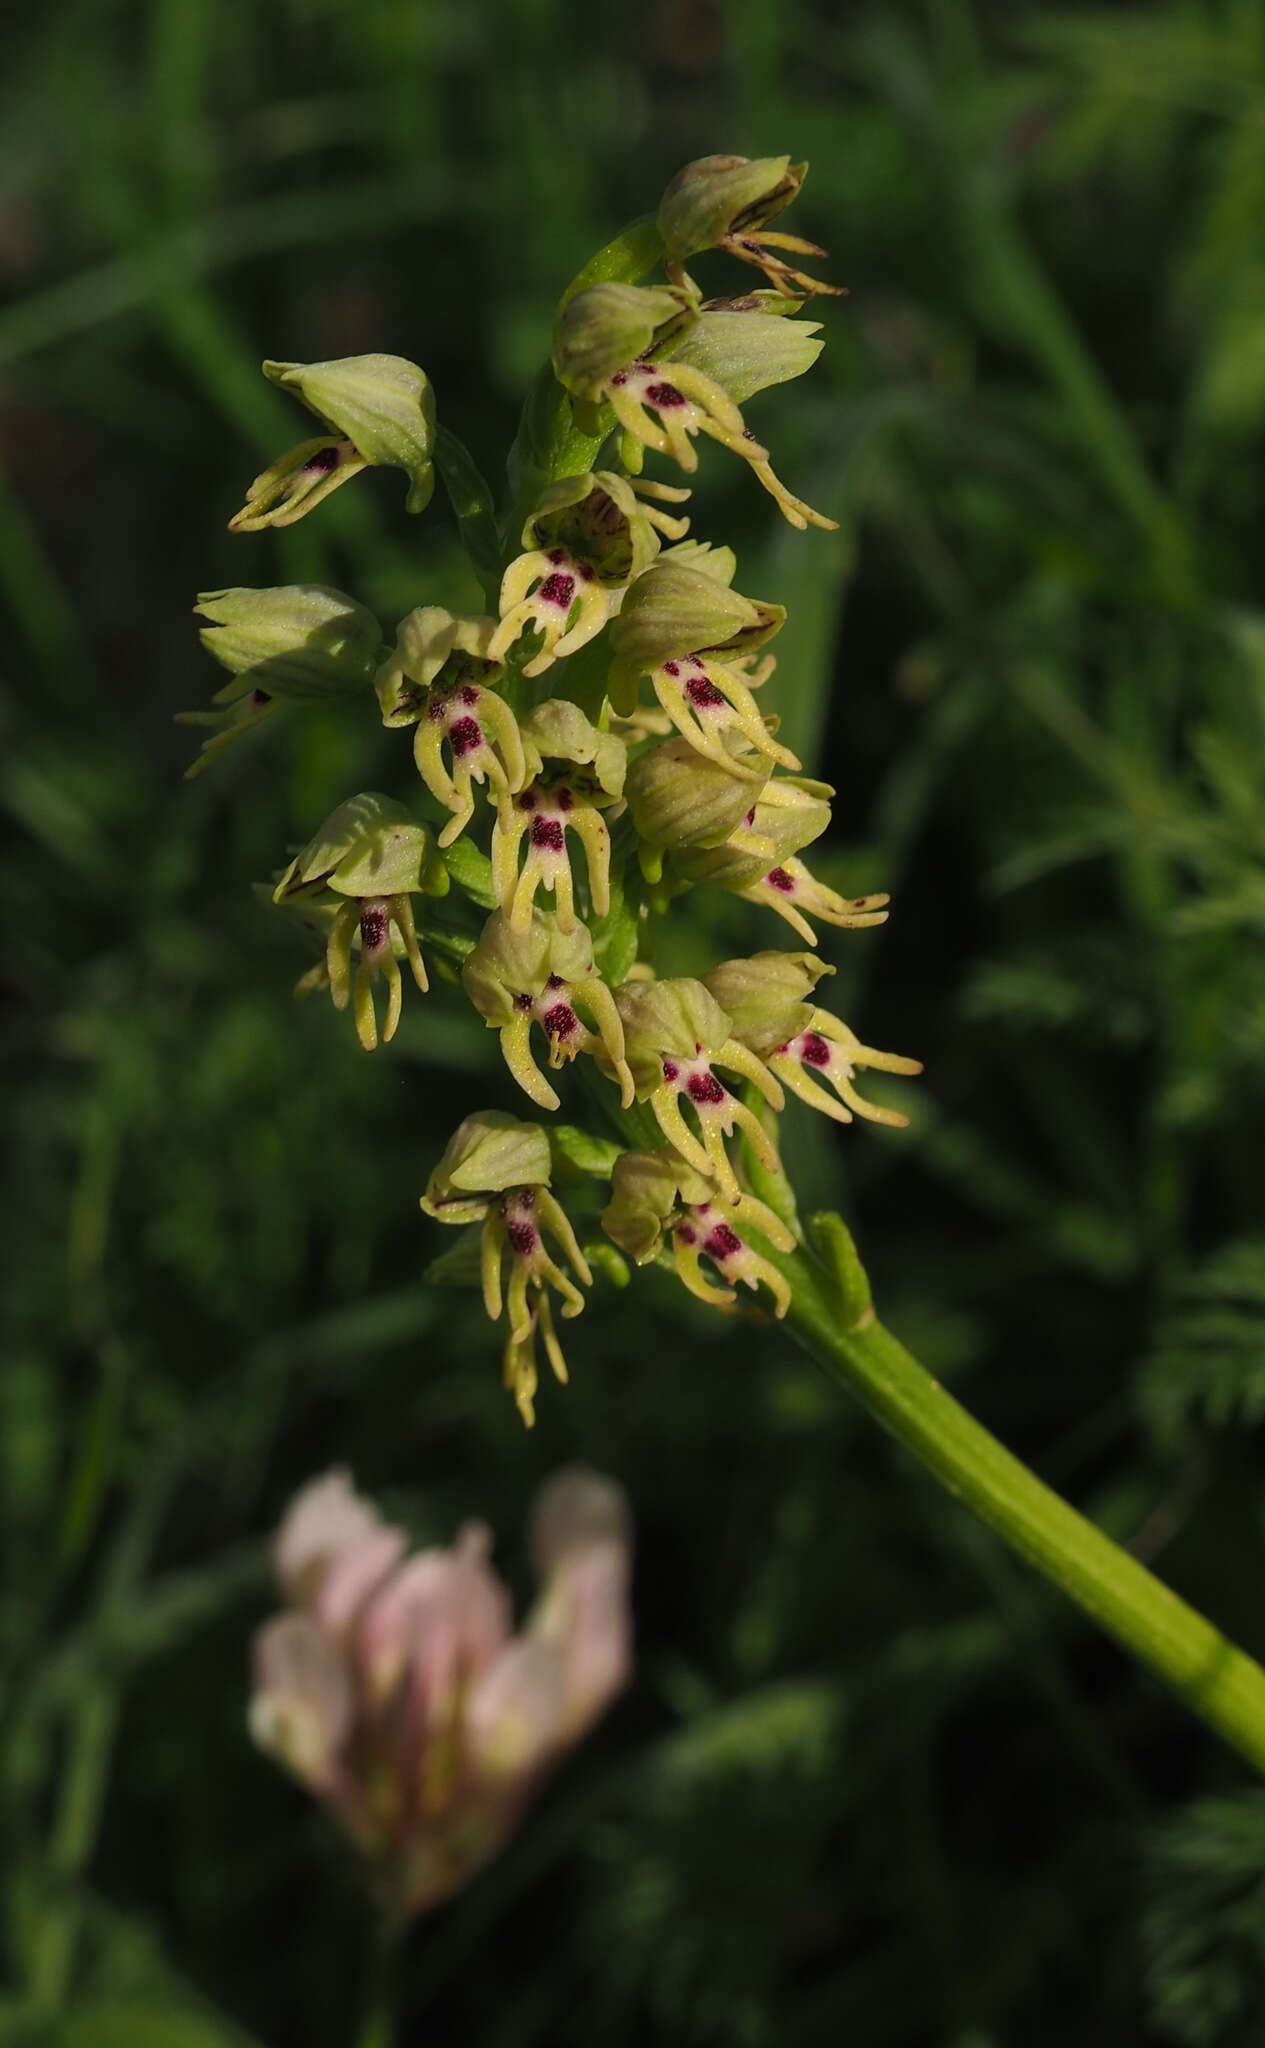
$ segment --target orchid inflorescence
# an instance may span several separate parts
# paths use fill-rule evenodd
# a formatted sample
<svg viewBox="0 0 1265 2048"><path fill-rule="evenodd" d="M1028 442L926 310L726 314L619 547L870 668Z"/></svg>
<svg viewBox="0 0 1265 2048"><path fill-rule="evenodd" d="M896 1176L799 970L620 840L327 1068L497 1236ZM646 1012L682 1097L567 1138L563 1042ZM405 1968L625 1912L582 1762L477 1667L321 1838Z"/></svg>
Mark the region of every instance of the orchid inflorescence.
<svg viewBox="0 0 1265 2048"><path fill-rule="evenodd" d="M806 372L820 352L819 323L799 317L808 298L830 290L787 260L823 252L767 226L800 191L805 166L714 155L686 166L669 185L655 222L637 223L582 272L559 306L550 364L529 399L508 468L515 503L504 520L464 446L440 424L426 374L399 357L264 366L324 428L265 471L230 524L239 531L293 523L369 465L404 470L410 511L426 507L438 471L489 605L485 616L459 616L432 604L408 613L388 643L373 615L339 591L311 586L217 591L199 599L203 643L231 674L210 712L186 715L213 728L196 769L261 721L336 696L375 698L385 728L410 730L420 785L413 806L373 790L345 800L276 878L271 901L317 940L321 956L299 988L326 987L370 1051L398 1029L406 969L420 992L435 977L459 985L499 1040L509 1074L540 1111L560 1111L559 1079L580 1058L615 1136L529 1122L494 1108L466 1116L431 1175L421 1203L427 1215L474 1231L487 1311L506 1320L505 1378L527 1423L533 1419L538 1335L558 1379L567 1377L553 1314L578 1315L596 1269L625 1282L625 1260L668 1262L701 1300L731 1308L742 1285L784 1314L789 1293L776 1259L794 1248L798 1226L774 1135L787 1088L836 1120L906 1121L857 1090L859 1070L915 1074L918 1062L873 1050L810 998L826 968L809 952L760 952L685 976L655 974L661 920L684 890L711 885L779 915L814 950L817 921L850 930L884 921L888 897L843 898L813 876L800 856L829 824L831 788L807 777L759 704L785 611L737 591L734 553L689 535L685 489L644 475L647 456L696 471L701 437L742 458L794 528L834 525L788 490L740 410L758 392ZM761 269L767 288L706 300L686 266L713 249ZM556 1189L600 1220L606 1237L582 1244ZM667 282L640 282L661 261Z"/></svg>

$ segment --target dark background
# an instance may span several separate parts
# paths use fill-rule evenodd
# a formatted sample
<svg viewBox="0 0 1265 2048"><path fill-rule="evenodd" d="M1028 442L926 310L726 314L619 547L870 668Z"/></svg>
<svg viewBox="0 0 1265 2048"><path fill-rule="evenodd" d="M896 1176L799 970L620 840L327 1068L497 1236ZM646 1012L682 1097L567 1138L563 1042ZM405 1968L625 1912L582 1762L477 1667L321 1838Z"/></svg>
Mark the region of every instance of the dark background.
<svg viewBox="0 0 1265 2048"><path fill-rule="evenodd" d="M249 1633L270 1606L266 1535L295 1486L336 1460L424 1541L482 1514L521 1598L525 1504L545 1471L579 1455L624 1481L639 1522L637 1681L486 1877L411 1934L399 1970L403 2041L945 2048L1259 2044L1265 2028L1265 1801L1240 1764L937 1491L774 1329L725 1324L656 1272L597 1294L569 1335L571 1388L544 1387L531 1437L499 1385L498 1344L472 1298L423 1284L438 1238L416 1198L458 1112L510 1094L488 1036L450 991L409 1003L397 1042L370 1060L325 1003L289 1000L303 961L250 894L346 792L399 776L399 747L360 712L296 716L183 786L195 737L170 721L217 686L188 616L195 590L311 577L347 587L389 620L420 601L470 602L443 504L409 522L397 476L366 475L289 535L226 536L246 481L306 429L256 364L388 348L425 364L447 419L496 473L563 283L686 159L716 149L809 157L813 174L790 224L826 242L851 297L825 306L829 349L810 378L751 407L790 485L842 522L837 537L792 534L722 450L704 452L694 532L740 547L739 587L792 608L771 687L787 739L839 787L835 838L813 864L838 887L893 891L888 928L827 938L831 1001L870 1042L924 1058L908 1134L836 1129L792 1109L786 1147L804 1198L839 1203L854 1225L886 1320L1007 1443L1251 1650L1265 1653L1263 1067L1265 1052L1265 623L1260 578L1265 410L1265 17L1254 0L1120 7L702 0L603 10L538 0L69 0L8 15L0 100L0 586L3 592L4 1040L9 1072L6 1351L0 1386L4 2041L88 2048L339 2048L356 2037L369 1918L333 1830L245 1739ZM766 914L702 894L690 928L708 957L791 940Z"/></svg>

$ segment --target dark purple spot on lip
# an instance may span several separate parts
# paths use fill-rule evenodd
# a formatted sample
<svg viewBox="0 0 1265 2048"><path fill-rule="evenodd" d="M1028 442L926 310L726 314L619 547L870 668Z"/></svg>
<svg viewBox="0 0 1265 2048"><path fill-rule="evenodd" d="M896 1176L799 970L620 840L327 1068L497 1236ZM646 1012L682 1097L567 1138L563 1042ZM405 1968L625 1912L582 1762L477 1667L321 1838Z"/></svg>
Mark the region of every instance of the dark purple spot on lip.
<svg viewBox="0 0 1265 2048"><path fill-rule="evenodd" d="M683 1222L677 1227L676 1234L679 1241L687 1246L692 1245L696 1242L697 1234L693 1227Z"/></svg>
<svg viewBox="0 0 1265 2048"><path fill-rule="evenodd" d="M556 974L550 974L546 982L545 986L547 990L552 991L561 988L565 985L563 978Z"/></svg>
<svg viewBox="0 0 1265 2048"><path fill-rule="evenodd" d="M525 992L521 992L514 997L514 1006L516 1010L521 1012L528 1011L532 1008L532 997Z"/></svg>
<svg viewBox="0 0 1265 2048"><path fill-rule="evenodd" d="M570 811L574 806L575 799L571 791L564 786L560 786L554 793L554 801L557 809L565 813Z"/></svg>
<svg viewBox="0 0 1265 2048"><path fill-rule="evenodd" d="M718 1263L743 1251L743 1242L729 1225L722 1222L714 1227L704 1241L703 1250Z"/></svg>
<svg viewBox="0 0 1265 2048"><path fill-rule="evenodd" d="M303 465L305 473L318 475L327 474L339 465L340 457L338 447L328 447L314 453Z"/></svg>
<svg viewBox="0 0 1265 2048"><path fill-rule="evenodd" d="M795 886L794 880L782 867L777 867L767 873L765 878L770 886L782 893L793 894Z"/></svg>
<svg viewBox="0 0 1265 2048"><path fill-rule="evenodd" d="M581 581L586 584L590 583L594 580L595 572L592 566L586 562L581 562L576 565L578 574Z"/></svg>
<svg viewBox="0 0 1265 2048"><path fill-rule="evenodd" d="M805 1033L801 1039L800 1056L802 1062L820 1068L828 1067L831 1059L831 1049L827 1041L818 1033Z"/></svg>
<svg viewBox="0 0 1265 2048"><path fill-rule="evenodd" d="M663 666L663 672L669 676L674 678L680 675L680 664L676 661L668 661Z"/></svg>
<svg viewBox="0 0 1265 2048"><path fill-rule="evenodd" d="M465 685L460 688L456 694L460 702L468 706L473 706L478 703L479 691L475 686Z"/></svg>
<svg viewBox="0 0 1265 2048"><path fill-rule="evenodd" d="M516 804L519 809L529 813L535 810L537 796L534 788L529 788L516 797Z"/></svg>
<svg viewBox="0 0 1265 2048"><path fill-rule="evenodd" d="M480 746L484 740L478 721L471 717L467 716L457 720L449 729L448 736L455 758L460 758Z"/></svg>
<svg viewBox="0 0 1265 2048"><path fill-rule="evenodd" d="M251 702L257 708L261 708L272 701L270 694L261 689L256 688L252 693Z"/></svg>
<svg viewBox="0 0 1265 2048"><path fill-rule="evenodd" d="M563 609L569 609L574 596L575 586L575 578L571 575L555 572L544 579L537 594L539 601Z"/></svg>
<svg viewBox="0 0 1265 2048"><path fill-rule="evenodd" d="M746 815L743 821L745 826L750 827L754 824L755 814L755 808L753 807Z"/></svg>
<svg viewBox="0 0 1265 2048"><path fill-rule="evenodd" d="M527 1258L536 1250L538 1239L534 1226L529 1223L512 1221L507 1224L507 1238L514 1253L521 1258Z"/></svg>
<svg viewBox="0 0 1265 2048"><path fill-rule="evenodd" d="M387 937L389 920L386 912L377 907L363 909L359 921L360 936L363 949L370 953L378 951L383 945Z"/></svg>
<svg viewBox="0 0 1265 2048"><path fill-rule="evenodd" d="M568 562L566 549L558 548L547 552L546 560L556 568Z"/></svg>
<svg viewBox="0 0 1265 2048"><path fill-rule="evenodd" d="M530 832L531 845L560 854L564 848L564 828L558 820L545 817L538 817L533 820Z"/></svg>
<svg viewBox="0 0 1265 2048"><path fill-rule="evenodd" d="M671 1083L677 1079L680 1070L676 1063L665 1058L662 1063L662 1069L665 1081Z"/></svg>
<svg viewBox="0 0 1265 2048"><path fill-rule="evenodd" d="M722 691L706 677L700 678L691 677L684 686L690 702L697 706L713 708L726 702Z"/></svg>
<svg viewBox="0 0 1265 2048"><path fill-rule="evenodd" d="M687 1088L690 1100L698 1106L716 1106L726 1099L727 1091L717 1077L709 1071L693 1074L689 1077Z"/></svg>
<svg viewBox="0 0 1265 2048"><path fill-rule="evenodd" d="M671 409L684 406L687 402L679 390L668 382L658 382L648 387L645 393L645 402L660 410Z"/></svg>
<svg viewBox="0 0 1265 2048"><path fill-rule="evenodd" d="M627 371L619 371L612 376L609 381L611 386L615 388L622 388L627 382Z"/></svg>
<svg viewBox="0 0 1265 2048"><path fill-rule="evenodd" d="M541 1021L549 1036L556 1039L567 1039L578 1029L578 1019L569 1005L565 1003L558 1003L550 1008L543 1016Z"/></svg>

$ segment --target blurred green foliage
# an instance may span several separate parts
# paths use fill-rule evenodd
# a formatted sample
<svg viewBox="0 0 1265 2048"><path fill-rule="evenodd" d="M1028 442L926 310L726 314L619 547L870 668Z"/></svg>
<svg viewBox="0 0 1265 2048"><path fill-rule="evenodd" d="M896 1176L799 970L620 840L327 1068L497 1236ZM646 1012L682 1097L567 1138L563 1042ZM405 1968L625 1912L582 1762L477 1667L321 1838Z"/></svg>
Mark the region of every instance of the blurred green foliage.
<svg viewBox="0 0 1265 2048"><path fill-rule="evenodd" d="M269 1601L264 1537L294 1486L336 1459L426 1540L476 1511L513 1543L538 1476L577 1454L621 1477L639 1513L639 1681L484 1880L410 1936L398 1970L402 2037L511 2047L584 2041L975 2048L1138 2042L1253 2048L1265 2028L1265 1810L1233 1762L884 1445L778 1333L709 1318L658 1275L594 1298L529 1439L498 1384L494 1339L467 1296L422 1285L435 1240L415 1201L459 1106L506 1096L491 1042L441 990L370 1060L325 1007L289 1004L293 962L249 892L343 795L396 762L364 718L326 710L285 722L185 789L189 737L169 721L216 685L187 618L194 590L299 577L341 583L384 614L468 594L443 510L408 524L388 480L366 476L299 531L233 543L222 529L251 473L296 431L256 364L385 347L425 363L445 416L489 468L499 463L562 282L688 158L714 148L807 155L814 170L795 225L825 241L850 288L815 376L779 401L778 468L842 524L838 537L790 535L718 450L704 462L694 532L742 542L742 586L791 606L774 685L785 738L839 785L842 838L820 868L844 890L892 889L892 925L836 942L832 1003L870 1040L926 1059L908 1135L788 1127L801 1195L845 1202L889 1322L1012 1446L1258 1655L1265 1649L1260 1433L1265 1406L1265 746L1265 18L1255 0L1169 0L1096 12L998 0L667 0L622 14L541 0L70 0L8 22L0 97L0 586L5 602L0 799L8 832L2 1022L9 1073L7 1354L0 1380L4 2041L74 2048L333 2048L354 2038L370 1934L354 1879L323 1820L246 1743L247 1639ZM678 946L721 958L761 914L699 894Z"/></svg>

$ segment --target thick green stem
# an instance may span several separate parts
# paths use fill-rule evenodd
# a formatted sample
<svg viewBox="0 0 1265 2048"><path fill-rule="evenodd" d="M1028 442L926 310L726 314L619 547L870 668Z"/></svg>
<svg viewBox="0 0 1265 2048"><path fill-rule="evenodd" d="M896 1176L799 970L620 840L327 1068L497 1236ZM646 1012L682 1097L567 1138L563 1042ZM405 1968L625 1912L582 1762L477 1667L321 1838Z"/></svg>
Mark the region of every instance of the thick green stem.
<svg viewBox="0 0 1265 2048"><path fill-rule="evenodd" d="M831 1275L805 1252L775 1259L793 1288L788 1321L809 1353L857 1396L888 1432L926 1464L948 1490L1170 1687L1188 1706L1254 1766L1265 1773L1265 1671L1121 1548L1051 1490L965 1411L876 1319L853 1254L852 1275L861 1277L861 1290L831 1286Z"/></svg>

